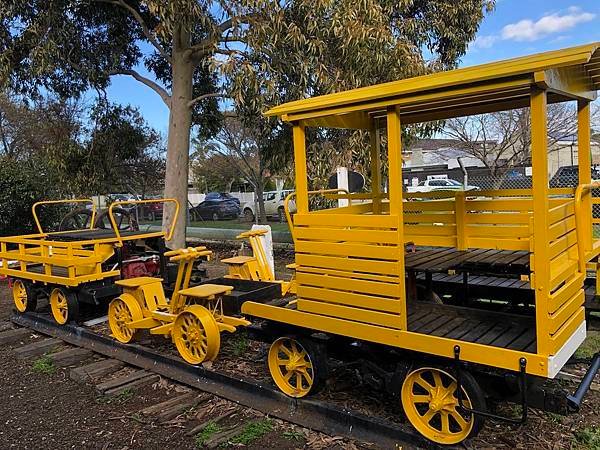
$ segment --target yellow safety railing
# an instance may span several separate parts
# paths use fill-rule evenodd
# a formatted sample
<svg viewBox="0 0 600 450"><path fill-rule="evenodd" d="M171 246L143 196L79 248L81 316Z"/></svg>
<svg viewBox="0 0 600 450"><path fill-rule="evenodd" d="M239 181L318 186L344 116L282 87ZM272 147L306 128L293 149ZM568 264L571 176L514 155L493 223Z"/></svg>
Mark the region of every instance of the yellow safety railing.
<svg viewBox="0 0 600 450"><path fill-rule="evenodd" d="M295 191L287 195L284 201L284 210L288 224L289 229L293 239L295 242L294 232L294 228L293 223L289 209L289 202L297 195ZM351 194L345 189L337 188L339 189L324 189L320 190L308 191L308 195L322 195L327 196L327 194L332 194L342 192L348 200L350 207L352 201Z"/></svg>
<svg viewBox="0 0 600 450"><path fill-rule="evenodd" d="M596 188L600 188L600 181L587 184L580 184L575 191L574 204L575 202L575 219L578 250L579 266L579 271L582 273L586 273L586 266L588 261L597 255L600 250L600 246L596 245L592 245L592 222L586 224L582 209L583 205L583 197L591 194L592 189ZM591 247L589 251L586 247L587 243Z"/></svg>
<svg viewBox="0 0 600 450"><path fill-rule="evenodd" d="M90 203L92 206L92 214L90 222L90 229L93 229L96 213L96 208L94 203L92 199L86 198L80 199L72 199L54 200L42 201L34 203L32 207L32 212L35 222L40 234L46 234L43 230L36 211L37 207L42 205L55 204L81 203Z"/></svg>
<svg viewBox="0 0 600 450"><path fill-rule="evenodd" d="M136 204L134 205L154 203L175 203L175 213L170 228L166 233L165 240L171 240L178 218L178 215L180 207L179 202L173 198L167 198L165 199L151 199L141 200L119 201L114 202L109 206L108 213L111 224L115 232L115 235L121 245L122 243L122 239L114 215L114 208L118 206Z"/></svg>

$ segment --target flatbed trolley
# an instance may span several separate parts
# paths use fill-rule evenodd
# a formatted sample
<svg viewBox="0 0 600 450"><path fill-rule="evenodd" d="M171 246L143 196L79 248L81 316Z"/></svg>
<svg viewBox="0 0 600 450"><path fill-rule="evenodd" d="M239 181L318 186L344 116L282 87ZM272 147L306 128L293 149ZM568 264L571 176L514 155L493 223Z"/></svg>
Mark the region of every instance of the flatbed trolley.
<svg viewBox="0 0 600 450"><path fill-rule="evenodd" d="M358 363L367 375L363 378L397 395L409 422L425 437L440 444L456 444L477 433L486 417L515 421L492 414L485 405L492 396L508 399L523 405L521 421L526 420L528 404L561 413L578 408L600 364L600 354L596 355L578 391L568 397L559 389L555 397L541 387L543 380L553 379L586 338L584 286L587 264L600 255L600 240L592 232L590 132L590 104L600 86L600 42L587 45L356 89L283 104L268 111L266 116L278 116L293 127L297 211L290 224L295 242L296 295L283 302L245 301L241 311L247 319L267 322L274 338L267 363L275 383L287 396L302 397L318 390L327 375L328 353ZM465 196L464 192L418 194L422 201L403 201L401 128L405 125L525 107L531 108L531 133L532 189L479 190L476 197ZM353 200L349 206L310 211L307 175L306 132L307 127L355 129L370 132L372 192L323 194ZM451 271L459 275L468 268L511 281L527 281L531 295L531 307L505 313L479 304L469 307L444 304L426 295L433 274ZM575 189L550 189L548 177L547 103L577 101L579 184ZM387 133L387 180L383 179L380 133Z"/></svg>
<svg viewBox="0 0 600 450"><path fill-rule="evenodd" d="M114 298L122 291L115 281L123 276L123 268L131 257L150 254L163 262L165 247L164 241L170 239L175 225L173 221L170 229L157 231L123 230L115 217L115 211L124 205L163 202L175 203L176 209L180 207L175 199L143 200L112 203L108 209L109 227L97 228L96 208L92 199L69 199L36 202L31 209L38 232L33 234L0 238L0 274L11 278L13 298L16 309L20 312L32 311L36 309L38 297L48 297L52 314L57 323L62 324L78 319L80 302L97 305L102 301ZM42 228L37 211L42 205L81 204L90 205L91 215L88 227L84 229L48 232ZM147 248L152 242L155 248L148 253ZM138 243L142 243L141 250L136 247ZM165 264L161 263L164 270Z"/></svg>

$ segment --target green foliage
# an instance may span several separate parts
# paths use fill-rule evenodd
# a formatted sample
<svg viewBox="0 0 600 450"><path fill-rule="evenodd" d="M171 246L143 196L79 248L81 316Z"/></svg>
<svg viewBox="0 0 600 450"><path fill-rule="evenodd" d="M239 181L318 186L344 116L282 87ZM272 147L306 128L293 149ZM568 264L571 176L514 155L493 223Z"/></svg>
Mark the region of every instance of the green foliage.
<svg viewBox="0 0 600 450"><path fill-rule="evenodd" d="M25 161L16 161L6 158L0 157L0 236L13 235L37 232L31 210L34 203L41 200L60 198L63 192L57 181L56 175L45 159L41 157L34 156ZM41 224L43 229L50 229L56 227L60 219L61 213L60 208L47 208L39 215Z"/></svg>
<svg viewBox="0 0 600 450"><path fill-rule="evenodd" d="M48 375L52 374L57 370L52 360L49 356L45 355L34 361L32 368L34 372Z"/></svg>
<svg viewBox="0 0 600 450"><path fill-rule="evenodd" d="M195 440L196 445L198 448L202 448L207 440L215 434L222 431L222 427L216 423L211 421L196 435Z"/></svg>
<svg viewBox="0 0 600 450"><path fill-rule="evenodd" d="M592 426L574 432L575 437L575 441L573 443L573 448L578 449L596 450L600 450L600 427Z"/></svg>
<svg viewBox="0 0 600 450"><path fill-rule="evenodd" d="M273 423L268 419L265 419L257 421L247 423L242 431L230 441L235 444L239 444L248 445L264 436L273 430Z"/></svg>

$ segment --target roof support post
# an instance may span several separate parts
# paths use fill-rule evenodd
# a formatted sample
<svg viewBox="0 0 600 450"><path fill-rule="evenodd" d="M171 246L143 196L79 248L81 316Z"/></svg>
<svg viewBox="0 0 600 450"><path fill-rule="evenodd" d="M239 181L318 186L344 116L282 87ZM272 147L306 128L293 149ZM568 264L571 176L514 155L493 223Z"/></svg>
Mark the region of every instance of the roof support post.
<svg viewBox="0 0 600 450"><path fill-rule="evenodd" d="M591 183L591 147L590 142L591 138L590 109L590 102L586 100L579 100L577 112L578 126L578 164L579 184L587 184ZM582 201L583 211L583 221L585 228L584 232L585 240L585 247L586 251L590 251L592 247L592 192L584 197Z"/></svg>
<svg viewBox="0 0 600 450"><path fill-rule="evenodd" d="M371 119L371 126L369 130L370 140L370 153L371 163L370 167L371 175L371 188L373 199L373 214L381 214L381 171L380 148L380 142L376 119Z"/></svg>
<svg viewBox="0 0 600 450"><path fill-rule="evenodd" d="M548 228L549 222L548 212L549 208L548 189L547 121L547 95L545 90L533 89L530 99L531 107L531 146L533 198L533 234L532 238L533 244L533 264L532 285L535 291L536 329L537 353L546 356L550 355L550 338L548 328L548 307L550 288L550 275L551 265L549 249L549 232Z"/></svg>
<svg viewBox="0 0 600 450"><path fill-rule="evenodd" d="M403 330L407 330L407 320L406 295L404 271L404 238L403 233L404 229L403 214L402 185L402 139L401 120L399 107L389 107L387 110L387 130L389 178L388 184L388 188L390 207L390 216L397 216L397 223L398 241L397 241L399 269L400 276L398 281L400 289L400 324Z"/></svg>
<svg viewBox="0 0 600 450"><path fill-rule="evenodd" d="M297 213L304 214L308 213L308 193L307 172L306 153L305 130L305 126L301 122L293 124L293 139L295 166L296 203Z"/></svg>

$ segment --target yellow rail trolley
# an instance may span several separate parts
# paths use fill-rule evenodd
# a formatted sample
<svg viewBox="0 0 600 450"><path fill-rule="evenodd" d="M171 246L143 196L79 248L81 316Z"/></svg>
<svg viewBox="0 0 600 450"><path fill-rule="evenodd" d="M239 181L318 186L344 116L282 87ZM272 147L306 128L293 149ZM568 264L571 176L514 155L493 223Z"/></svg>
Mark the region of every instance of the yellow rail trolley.
<svg viewBox="0 0 600 450"><path fill-rule="evenodd" d="M32 212L38 231L34 234L5 237L0 237L0 274L11 278L14 304L18 312L35 311L39 296L48 297L53 318L60 324L78 320L80 303L99 304L100 300L113 298L120 293L120 288L113 282L123 276L123 269L133 262L130 258L135 258L136 263L141 264L139 256L161 260L164 252L164 240L170 239L175 221L167 231L142 231L123 222L123 206L161 202L175 204L175 209L180 207L175 199L126 201L112 203L106 212L97 218L95 205L91 199L69 199L38 202L33 205ZM38 210L45 205L58 205L62 204L78 204L89 205L75 212L86 217L85 228L50 232L44 230L38 217ZM142 242L146 245L153 241L157 241L155 251L149 256L145 249L136 250L136 242Z"/></svg>
<svg viewBox="0 0 600 450"><path fill-rule="evenodd" d="M301 397L317 390L327 373L327 351L340 351L342 341L364 349L365 358L384 360L378 370L384 384L399 397L408 420L424 437L441 444L456 444L476 433L485 417L492 415L486 408L487 391L476 374L491 369L510 375L516 381L510 390L523 405L523 421L533 398L527 394L536 380L553 379L586 338L584 287L587 263L598 260L600 241L592 232L590 129L590 104L600 86L600 42L587 45L382 84L283 104L268 111L267 116L278 116L293 127L297 211L290 223L295 245L296 295L276 304L247 301L241 307L245 316L280 324L269 354L269 367L276 385L289 396ZM531 108L531 137L532 189L482 190L473 198L461 192L417 194L421 201L404 201L413 194L403 194L401 129L405 125L525 107ZM323 193L331 198L352 199L349 206L310 211L307 175L306 128L319 127L366 130L370 133L372 188L367 194ZM515 312L504 312L480 306L444 305L427 295L433 274L492 274L501 279L526 282L533 298L532 305ZM549 188L547 130L547 104L570 101L577 102L579 183L575 189ZM586 376L579 390L562 405L577 408L592 379ZM387 136L388 179L382 179L380 134ZM596 356L590 369L591 378L598 369L600 358Z"/></svg>

